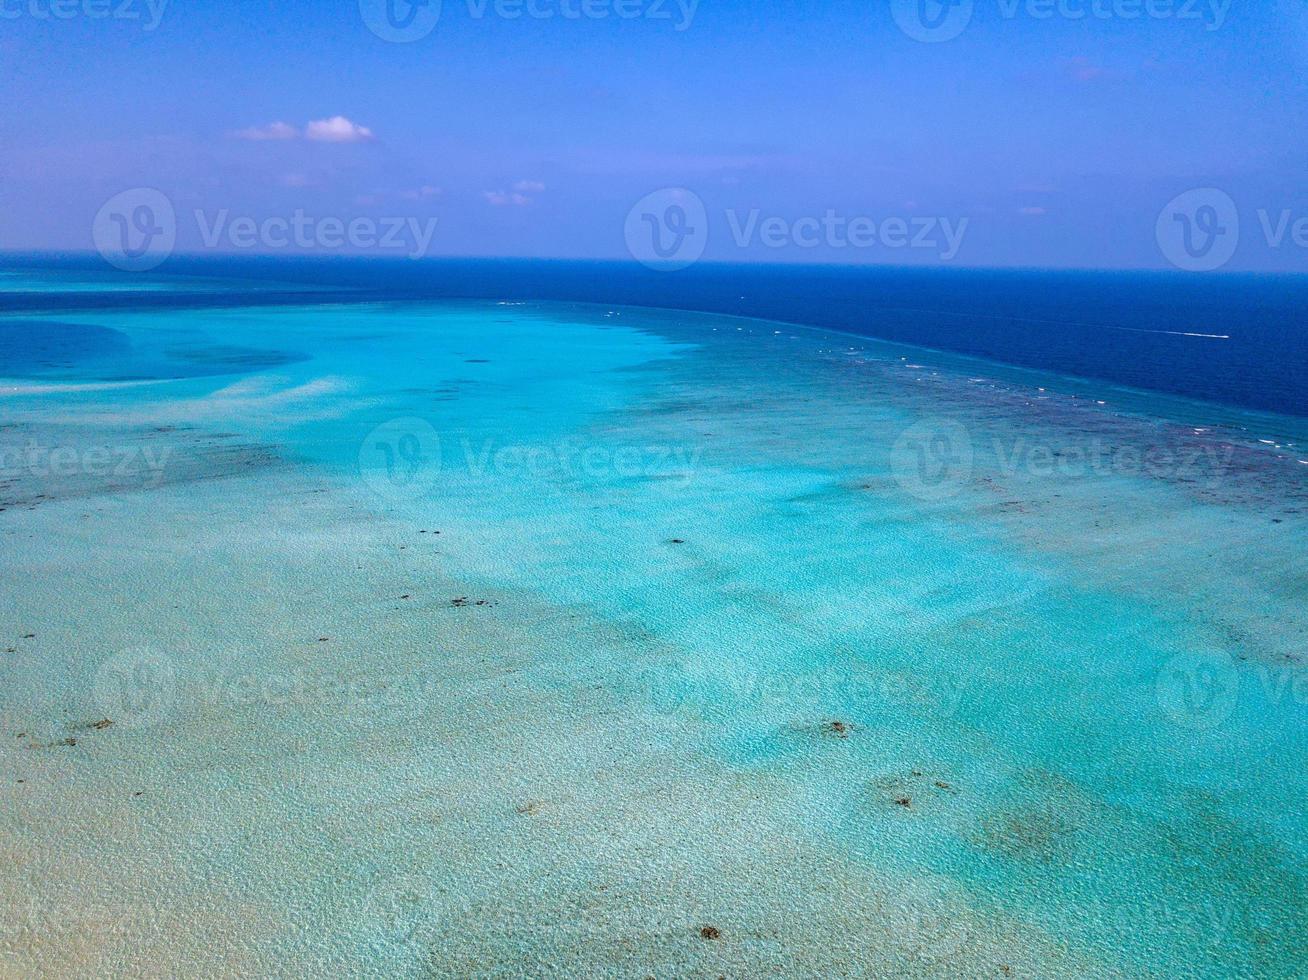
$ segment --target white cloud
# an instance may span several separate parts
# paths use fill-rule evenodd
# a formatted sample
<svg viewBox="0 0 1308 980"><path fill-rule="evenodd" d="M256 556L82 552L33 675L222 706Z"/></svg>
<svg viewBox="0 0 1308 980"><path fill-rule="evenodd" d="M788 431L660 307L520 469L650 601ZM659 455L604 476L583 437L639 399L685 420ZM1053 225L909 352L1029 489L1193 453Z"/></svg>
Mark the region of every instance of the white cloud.
<svg viewBox="0 0 1308 980"><path fill-rule="evenodd" d="M359 125L340 115L328 119L309 122L305 132L306 138L312 141L342 143L351 143L371 141L375 136L369 128Z"/></svg>
<svg viewBox="0 0 1308 980"><path fill-rule="evenodd" d="M538 194L545 191L545 184L539 181L523 179L515 182L512 186L512 191L498 190L484 192L485 199L493 206L499 207L510 206L525 206L531 204L534 199L529 194Z"/></svg>
<svg viewBox="0 0 1308 980"><path fill-rule="evenodd" d="M299 139L300 133L297 128L286 123L278 121L265 126L253 127L238 131L233 134L235 138L250 141L280 141Z"/></svg>

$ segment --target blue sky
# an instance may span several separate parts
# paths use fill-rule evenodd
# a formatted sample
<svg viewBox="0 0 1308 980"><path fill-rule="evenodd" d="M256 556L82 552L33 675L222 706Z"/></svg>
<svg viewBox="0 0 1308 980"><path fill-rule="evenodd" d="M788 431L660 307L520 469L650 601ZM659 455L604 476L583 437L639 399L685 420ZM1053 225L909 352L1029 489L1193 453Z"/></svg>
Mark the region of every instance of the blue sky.
<svg viewBox="0 0 1308 980"><path fill-rule="evenodd" d="M435 221L429 254L630 258L624 225L635 202L664 188L685 188L704 204L708 259L1028 266L1168 267L1154 227L1171 199L1194 188L1217 188L1235 204L1243 234L1227 268L1308 271L1308 247L1294 243L1294 221L1308 217L1308 13L1302 0L976 0L959 36L929 44L911 37L894 17L917 15L912 3L701 0L544 0L515 18L513 0L445 0L432 32L410 43L391 43L370 30L358 0L307 3L133 0L0 0L0 57L7 89L0 111L0 249L91 249L96 215L112 196L139 187L158 188L176 208L178 249L236 251L229 236L205 241L218 219L320 218ZM941 248L903 246L887 233L856 246L830 229L859 218L964 230L966 240L946 259ZM794 229L836 217L812 241ZM125 4L124 17L90 15ZM253 251L285 251L260 240Z"/></svg>

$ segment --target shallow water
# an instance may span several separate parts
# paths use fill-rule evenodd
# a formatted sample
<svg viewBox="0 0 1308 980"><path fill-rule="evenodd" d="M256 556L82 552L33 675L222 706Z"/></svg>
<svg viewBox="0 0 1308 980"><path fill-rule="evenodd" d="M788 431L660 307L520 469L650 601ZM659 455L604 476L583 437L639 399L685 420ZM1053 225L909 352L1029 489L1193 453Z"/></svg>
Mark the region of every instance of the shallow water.
<svg viewBox="0 0 1308 980"><path fill-rule="evenodd" d="M1308 959L1305 795L1308 443L1304 423L763 321L625 308L483 303L338 305L22 314L25 332L45 320L115 344L64 344L58 365L25 365L0 384L0 550L1 806L0 963L13 974L542 975L1300 976Z"/></svg>

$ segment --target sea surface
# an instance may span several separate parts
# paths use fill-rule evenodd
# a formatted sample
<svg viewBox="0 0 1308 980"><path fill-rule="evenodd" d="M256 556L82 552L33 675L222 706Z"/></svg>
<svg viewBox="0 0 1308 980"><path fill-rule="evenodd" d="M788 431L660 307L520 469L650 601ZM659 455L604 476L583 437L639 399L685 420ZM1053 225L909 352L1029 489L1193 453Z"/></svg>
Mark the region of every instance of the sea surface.
<svg viewBox="0 0 1308 980"><path fill-rule="evenodd" d="M83 263L25 257L0 261L0 976L1288 977L1308 971L1308 415L1302 282L1284 279L702 268L671 276L595 264L173 261L166 274L114 275Z"/></svg>

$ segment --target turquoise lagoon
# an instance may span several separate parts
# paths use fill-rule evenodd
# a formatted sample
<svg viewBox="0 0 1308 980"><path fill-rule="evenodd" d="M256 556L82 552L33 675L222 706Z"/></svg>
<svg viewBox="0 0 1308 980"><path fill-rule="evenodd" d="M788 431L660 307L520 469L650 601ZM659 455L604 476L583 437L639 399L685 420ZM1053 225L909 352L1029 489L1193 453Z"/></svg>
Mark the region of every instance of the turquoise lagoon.
<svg viewBox="0 0 1308 980"><path fill-rule="evenodd" d="M0 626L0 972L10 975L1301 977L1308 965L1307 731L1308 727L1308 424L774 322L645 309L540 303L341 304L41 312L1 317ZM57 358L15 353L26 336L59 337Z"/></svg>

